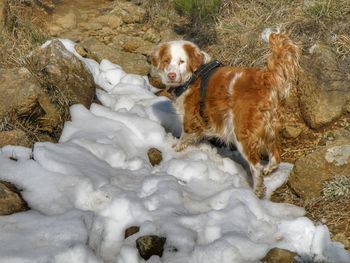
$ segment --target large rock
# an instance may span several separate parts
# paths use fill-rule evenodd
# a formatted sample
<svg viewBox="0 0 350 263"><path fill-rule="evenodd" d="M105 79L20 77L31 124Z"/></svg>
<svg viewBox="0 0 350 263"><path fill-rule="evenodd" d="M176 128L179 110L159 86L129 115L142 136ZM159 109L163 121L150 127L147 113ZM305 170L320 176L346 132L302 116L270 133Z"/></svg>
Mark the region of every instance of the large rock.
<svg viewBox="0 0 350 263"><path fill-rule="evenodd" d="M337 61L336 56L331 50L330 48L322 44L318 44L310 48L310 53L304 56L302 63L304 70L304 74L301 76L300 83L298 90L302 115L307 124L312 128L318 128L331 122L338 119L343 113L350 98L350 83L346 76L346 73L342 71Z"/></svg>
<svg viewBox="0 0 350 263"><path fill-rule="evenodd" d="M22 114L26 112L30 112L35 106L37 100L40 95L41 91L40 83L38 82L26 68L16 68L12 69L0 69L0 119L2 119L10 113L14 112Z"/></svg>
<svg viewBox="0 0 350 263"><path fill-rule="evenodd" d="M27 204L22 198L20 194L18 189L13 185L10 183L3 181L0 180L0 215L9 215L14 213L19 212L25 211L29 209Z"/></svg>
<svg viewBox="0 0 350 263"><path fill-rule="evenodd" d="M47 47L36 49L32 54L30 59L36 72L41 79L44 80L46 88L48 93L53 93L62 94L69 105L80 103L87 107L89 107L95 95L95 85L92 76L84 66L81 61L76 58L73 54L69 52L59 40L53 40Z"/></svg>
<svg viewBox="0 0 350 263"><path fill-rule="evenodd" d="M80 44L87 49L91 57L100 61L103 59L107 59L114 63L119 65L128 73L138 74L143 75L147 75L150 69L150 65L147 63L147 59L144 55L126 52L122 50L115 47L108 46L97 40L93 38L88 39Z"/></svg>
<svg viewBox="0 0 350 263"><path fill-rule="evenodd" d="M0 120L2 124L2 130L13 130L6 132L0 132L0 142L1 146L9 144L28 146L34 141L43 140L56 141L60 136L61 130L65 121L69 119L69 106L79 103L89 107L95 95L95 85L91 75L81 62L74 55L67 51L60 41L55 40L45 48L38 48L31 53L30 57L26 57L26 67L0 70ZM19 129L27 133L20 132Z"/></svg>
<svg viewBox="0 0 350 263"><path fill-rule="evenodd" d="M341 175L350 176L350 137L348 136L336 140L297 160L293 170L289 177L288 184L293 190L307 202L317 197L321 196L324 183L329 180L333 179L337 175Z"/></svg>

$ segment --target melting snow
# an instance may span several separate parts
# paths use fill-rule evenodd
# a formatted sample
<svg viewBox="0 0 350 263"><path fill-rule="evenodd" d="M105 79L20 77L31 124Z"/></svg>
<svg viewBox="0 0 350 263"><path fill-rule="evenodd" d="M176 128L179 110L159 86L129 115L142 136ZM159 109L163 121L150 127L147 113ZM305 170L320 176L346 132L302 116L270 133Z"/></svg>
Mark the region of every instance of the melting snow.
<svg viewBox="0 0 350 263"><path fill-rule="evenodd" d="M14 183L23 189L23 196L33 210L0 218L0 262L18 262L33 263L40 262L83 263L107 262L130 263L145 262L138 255L134 240L145 234L156 234L167 238L163 258L153 256L148 262L181 262L206 263L258 262L270 248L277 247L288 249L310 259L339 263L350 262L350 256L340 243L331 241L327 227L315 224L305 217L303 209L289 204L279 204L257 199L248 184L246 174L239 164L218 154L215 148L205 144L192 147L180 153L174 152L172 146L176 141L172 134L178 136L181 130L179 121L169 100L154 95L155 88L150 85L146 77L125 73L121 67L103 59L100 64L93 60L83 58L74 51L74 43L68 40L61 40L68 50L80 59L91 72L99 89L96 94L103 105L93 104L89 110L78 104L71 107L72 120L66 123L59 143L36 143L33 149L9 146L2 148L0 156L0 178ZM285 181L291 169L291 164L282 164L279 170L266 180L269 194ZM162 150L163 160L159 166L151 167L147 157L147 151L151 146ZM140 231L124 240L124 230L131 225L140 225ZM18 161L13 161L8 157L16 157Z"/></svg>

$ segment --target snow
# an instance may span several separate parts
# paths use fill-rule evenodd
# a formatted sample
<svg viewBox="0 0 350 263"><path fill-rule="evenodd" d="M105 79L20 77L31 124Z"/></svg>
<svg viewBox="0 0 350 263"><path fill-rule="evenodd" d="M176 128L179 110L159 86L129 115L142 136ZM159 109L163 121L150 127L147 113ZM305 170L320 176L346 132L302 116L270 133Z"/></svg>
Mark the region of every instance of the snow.
<svg viewBox="0 0 350 263"><path fill-rule="evenodd" d="M216 149L205 143L191 147L180 153L174 151L172 147L180 134L181 126L170 101L154 95L155 88L150 85L146 77L126 73L117 65L105 60L100 63L80 57L74 50L74 43L68 40L61 40L68 50L78 57L92 73L96 84L101 88L96 93L103 105L92 104L89 110L79 104L71 107L71 121L66 123L59 143L36 143L32 149L12 146L2 147L0 155L0 179L12 182L22 189L22 195L32 209L26 212L0 217L0 262L13 263L60 262L101 262L132 263L145 262L138 254L135 243L138 237L149 234L167 237L163 257L153 256L147 262L192 263L259 262L271 248L278 247L297 252L300 256L299 261L311 259L337 263L350 262L350 255L340 243L331 241L328 229L323 225L316 225L305 216L302 208L287 204L274 203L268 200L259 200L253 193L244 169L231 159L220 155ZM286 180L292 168L291 164L281 164L280 168L265 180L269 195ZM159 166L151 167L146 153L152 146L162 151L163 159ZM139 232L125 239L124 232L129 226L140 226Z"/></svg>

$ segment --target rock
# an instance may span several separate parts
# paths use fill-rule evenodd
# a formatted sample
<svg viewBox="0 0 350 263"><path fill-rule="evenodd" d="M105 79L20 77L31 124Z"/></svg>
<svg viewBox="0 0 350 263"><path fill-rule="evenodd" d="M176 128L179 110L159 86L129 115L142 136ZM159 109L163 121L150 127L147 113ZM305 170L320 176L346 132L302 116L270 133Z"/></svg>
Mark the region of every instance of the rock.
<svg viewBox="0 0 350 263"><path fill-rule="evenodd" d="M65 29L69 29L74 27L75 25L76 27L76 17L74 13L72 12L70 12L65 15L56 19L56 22L57 26L61 27Z"/></svg>
<svg viewBox="0 0 350 263"><path fill-rule="evenodd" d="M28 210L29 208L27 204L23 199L20 194L18 189L12 184L4 181L0 181L0 215L7 215Z"/></svg>
<svg viewBox="0 0 350 263"><path fill-rule="evenodd" d="M48 92L62 94L67 103L70 105L78 103L82 104L86 107L89 107L95 95L95 85L92 76L84 66L81 61L76 58L73 54L69 52L59 40L54 40L45 48L39 48L33 51L31 57L32 63L39 77L45 81L46 86L51 87L52 90L48 90Z"/></svg>
<svg viewBox="0 0 350 263"><path fill-rule="evenodd" d="M130 36L126 34L118 34L117 36L113 38L113 44L114 44L118 47L122 48L125 52L139 53L143 55L148 56L153 49L155 45L152 43L148 41L143 40L141 37L137 36Z"/></svg>
<svg viewBox="0 0 350 263"><path fill-rule="evenodd" d="M301 158L296 161L292 172L289 177L288 184L298 196L302 197L307 202L322 195L323 187L325 182L330 180L337 175L350 175L350 138L348 135L347 137L343 137L331 142L315 151Z"/></svg>
<svg viewBox="0 0 350 263"><path fill-rule="evenodd" d="M152 43L156 43L160 42L160 37L158 32L157 32L152 28L148 29L145 33L144 32L143 39Z"/></svg>
<svg viewBox="0 0 350 263"><path fill-rule="evenodd" d="M159 150L155 148L150 148L152 149L149 149L147 153L148 155L149 160L152 166L154 166L159 165L159 164L162 160L162 154L160 150L159 152Z"/></svg>
<svg viewBox="0 0 350 263"><path fill-rule="evenodd" d="M78 44L75 46L75 48L76 52L81 56L85 58L88 56L88 52L85 48Z"/></svg>
<svg viewBox="0 0 350 263"><path fill-rule="evenodd" d="M308 71L300 77L298 91L299 95L301 112L304 119L311 128L318 128L330 123L340 117L345 110L345 107L350 98L350 83L347 79L346 74L342 72L337 61L336 56L327 46L320 44L316 44L310 50L310 54L303 57L302 63L302 67Z"/></svg>
<svg viewBox="0 0 350 263"><path fill-rule="evenodd" d="M1 148L7 145L15 145L27 147L30 147L32 143L24 131L18 130L13 130L9 131L4 131L0 132L0 148Z"/></svg>
<svg viewBox="0 0 350 263"><path fill-rule="evenodd" d="M2 11L4 6L4 1L0 1L0 21L4 20L3 19L3 13L5 12Z"/></svg>
<svg viewBox="0 0 350 263"><path fill-rule="evenodd" d="M293 263L298 262L294 259L297 255L297 254L288 250L279 248L272 248L261 261L264 263Z"/></svg>
<svg viewBox="0 0 350 263"><path fill-rule="evenodd" d="M106 45L93 38L91 38L82 42L81 45L86 48L91 55L99 61L103 59L107 59L114 63L119 65L128 73L143 75L147 75L150 69L150 65L147 62L146 57L140 54L129 53L117 48L115 48Z"/></svg>
<svg viewBox="0 0 350 263"><path fill-rule="evenodd" d="M146 235L148 236L143 236L138 238L136 241L136 246L139 252L139 253L143 259L148 260L151 256L156 255L160 257L162 256L166 239L165 237L159 237L155 235Z"/></svg>
<svg viewBox="0 0 350 263"><path fill-rule="evenodd" d="M141 37L129 36L131 35L123 34L117 34L113 39L113 44L114 44L118 47L120 47L124 50L128 52L132 52L134 51L142 45L143 45L143 41ZM131 47L130 50L130 51L126 48L124 47Z"/></svg>
<svg viewBox="0 0 350 263"><path fill-rule="evenodd" d="M100 23L108 26L113 29L115 29L121 26L123 23L122 19L119 16L115 15L105 15L98 17L97 20Z"/></svg>
<svg viewBox="0 0 350 263"><path fill-rule="evenodd" d="M282 135L286 138L296 138L300 135L302 131L301 127L297 126L293 126L287 125L287 126L283 128L282 133Z"/></svg>
<svg viewBox="0 0 350 263"><path fill-rule="evenodd" d="M47 29L49 34L52 36L56 36L63 31L63 28L57 25L53 25L52 24L48 25Z"/></svg>
<svg viewBox="0 0 350 263"><path fill-rule="evenodd" d="M174 40L179 39L179 35L175 33L172 29L165 29L160 32L160 37L162 42L166 42Z"/></svg>
<svg viewBox="0 0 350 263"><path fill-rule="evenodd" d="M124 237L125 239L134 234L138 232L139 232L140 227L136 226L132 226L130 227L125 230L125 234Z"/></svg>
<svg viewBox="0 0 350 263"><path fill-rule="evenodd" d="M11 112L18 112L21 114L25 114L25 112L31 112L36 105L37 100L41 92L41 88L40 84L26 68L16 68L12 69L0 69L0 120L7 116Z"/></svg>
<svg viewBox="0 0 350 263"><path fill-rule="evenodd" d="M133 23L142 23L145 19L146 14L146 10L132 3L128 2L117 2L116 6L110 13L117 16L120 16L123 22L128 24Z"/></svg>

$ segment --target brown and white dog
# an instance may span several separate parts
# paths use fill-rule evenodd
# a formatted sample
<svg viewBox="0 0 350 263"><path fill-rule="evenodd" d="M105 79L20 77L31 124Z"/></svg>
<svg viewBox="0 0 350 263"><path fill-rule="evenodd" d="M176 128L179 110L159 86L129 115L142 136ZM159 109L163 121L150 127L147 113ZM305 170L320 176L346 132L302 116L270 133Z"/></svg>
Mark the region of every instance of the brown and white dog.
<svg viewBox="0 0 350 263"><path fill-rule="evenodd" d="M248 163L253 177L253 185L254 191L258 197L263 197L265 192L263 181L263 175L268 174L276 168L280 162L279 139L279 108L281 103L288 95L291 86L299 68L299 61L300 53L299 49L285 34L266 29L262 34L262 39L270 44L272 51L267 58L267 66L261 69L253 68L219 67L210 77L206 87L205 106L202 115L200 111L200 78L193 82L186 91L176 99L175 106L182 121L183 131L180 139L175 149L180 152L189 145L197 142L205 137L215 137L228 144L234 143L241 154ZM194 44L186 41L173 41L160 44L153 52L151 56L151 62L157 68L163 83L168 87L178 86L186 82L199 67L209 61L209 56Z"/></svg>

